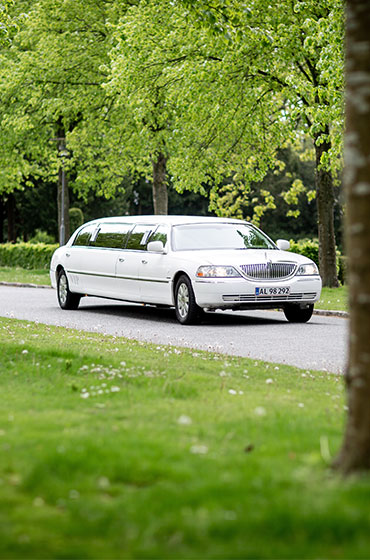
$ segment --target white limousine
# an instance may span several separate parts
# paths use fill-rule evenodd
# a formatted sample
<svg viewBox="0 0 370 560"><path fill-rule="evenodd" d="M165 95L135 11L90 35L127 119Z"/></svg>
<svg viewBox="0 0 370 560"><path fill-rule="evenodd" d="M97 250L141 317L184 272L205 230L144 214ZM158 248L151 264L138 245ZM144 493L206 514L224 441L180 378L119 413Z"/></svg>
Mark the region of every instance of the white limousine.
<svg viewBox="0 0 370 560"><path fill-rule="evenodd" d="M316 263L303 256L289 252L289 241L278 240L276 244L260 230L248 222L234 219L188 216L135 216L98 219L85 224L75 231L66 245L57 249L52 257L50 271L52 287L56 288L61 309L77 309L82 296L94 296L154 305L174 307L178 321L184 325L199 321L204 311L278 308L283 310L287 319L293 322L307 322L311 317L315 301L319 299L321 291L321 280Z"/></svg>

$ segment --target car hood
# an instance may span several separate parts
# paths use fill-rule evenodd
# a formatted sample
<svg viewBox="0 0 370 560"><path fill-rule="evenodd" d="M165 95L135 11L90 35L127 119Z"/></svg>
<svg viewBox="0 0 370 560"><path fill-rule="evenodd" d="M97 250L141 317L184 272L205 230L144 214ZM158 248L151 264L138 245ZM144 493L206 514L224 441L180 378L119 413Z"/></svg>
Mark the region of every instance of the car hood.
<svg viewBox="0 0 370 560"><path fill-rule="evenodd" d="M272 263L287 262L301 264L312 262L311 260L301 255L287 251L277 250L251 249L240 250L214 250L209 251L203 250L187 252L177 252L178 256L187 257L193 261L196 257L200 265L223 265L240 266L248 264L262 264L271 261Z"/></svg>

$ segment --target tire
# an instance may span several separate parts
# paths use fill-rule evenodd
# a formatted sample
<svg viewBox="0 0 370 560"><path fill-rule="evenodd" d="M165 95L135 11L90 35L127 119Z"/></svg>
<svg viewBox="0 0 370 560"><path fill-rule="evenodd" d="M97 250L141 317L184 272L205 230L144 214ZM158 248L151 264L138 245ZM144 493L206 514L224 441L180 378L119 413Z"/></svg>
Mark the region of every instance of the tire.
<svg viewBox="0 0 370 560"><path fill-rule="evenodd" d="M61 308L65 310L73 310L77 309L81 298L81 295L70 292L69 287L68 280L65 271L61 270L58 276L57 285L57 291L58 301Z"/></svg>
<svg viewBox="0 0 370 560"><path fill-rule="evenodd" d="M309 321L313 313L314 305L309 305L305 307L301 307L300 304L292 304L284 307L284 313L286 318L289 322L298 323L305 323Z"/></svg>
<svg viewBox="0 0 370 560"><path fill-rule="evenodd" d="M190 279L186 275L182 275L177 282L175 290L175 300L176 318L181 324L186 325L195 324L199 322L202 310L196 303L195 298Z"/></svg>

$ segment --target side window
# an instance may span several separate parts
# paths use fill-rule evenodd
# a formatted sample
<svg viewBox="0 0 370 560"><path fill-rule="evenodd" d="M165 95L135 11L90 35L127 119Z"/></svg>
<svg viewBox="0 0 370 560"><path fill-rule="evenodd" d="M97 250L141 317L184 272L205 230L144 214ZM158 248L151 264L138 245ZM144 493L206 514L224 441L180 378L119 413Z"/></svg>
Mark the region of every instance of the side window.
<svg viewBox="0 0 370 560"><path fill-rule="evenodd" d="M129 237L127 244L126 249L136 250L140 250L145 251L147 244L149 238L152 232L155 228L155 226L147 225L140 225L135 226Z"/></svg>
<svg viewBox="0 0 370 560"><path fill-rule="evenodd" d="M97 225L93 224L81 229L74 240L73 245L76 246L88 246L91 236L94 231Z"/></svg>
<svg viewBox="0 0 370 560"><path fill-rule="evenodd" d="M93 240L92 245L95 247L110 248L123 249L125 245L127 234L130 229L130 224L106 224L102 223L95 240Z"/></svg>
<svg viewBox="0 0 370 560"><path fill-rule="evenodd" d="M159 226L152 234L148 240L148 242L155 241L162 241L164 247L166 245L168 237L168 228L165 226Z"/></svg>

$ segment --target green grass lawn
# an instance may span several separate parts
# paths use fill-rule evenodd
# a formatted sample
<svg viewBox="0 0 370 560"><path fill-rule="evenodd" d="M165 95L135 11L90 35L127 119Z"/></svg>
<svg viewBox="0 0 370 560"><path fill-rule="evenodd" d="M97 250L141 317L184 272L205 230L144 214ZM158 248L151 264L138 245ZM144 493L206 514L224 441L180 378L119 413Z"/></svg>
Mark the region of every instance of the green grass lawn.
<svg viewBox="0 0 370 560"><path fill-rule="evenodd" d="M323 288L320 299L315 305L316 309L348 311L348 286L345 285L338 288Z"/></svg>
<svg viewBox="0 0 370 560"><path fill-rule="evenodd" d="M6 267L0 266L0 282L33 283L31 284L46 285L50 285L50 278L48 270L28 270L18 267Z"/></svg>
<svg viewBox="0 0 370 560"><path fill-rule="evenodd" d="M328 465L340 446L345 415L342 379L335 375L202 352L140 343L114 337L0 318L0 360L0 558L90 558L221 558L368 558L370 554L370 478L343 480L331 472Z"/></svg>

